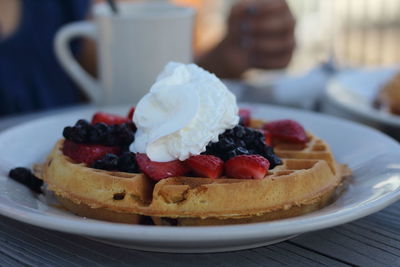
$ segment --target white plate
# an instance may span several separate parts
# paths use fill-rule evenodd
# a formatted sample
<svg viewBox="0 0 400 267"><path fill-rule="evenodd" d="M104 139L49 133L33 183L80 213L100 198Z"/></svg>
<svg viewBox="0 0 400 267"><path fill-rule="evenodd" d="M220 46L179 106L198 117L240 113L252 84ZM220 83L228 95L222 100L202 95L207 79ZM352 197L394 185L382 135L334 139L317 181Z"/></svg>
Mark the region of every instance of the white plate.
<svg viewBox="0 0 400 267"><path fill-rule="evenodd" d="M363 122L369 123L372 125L390 126L400 130L400 116L395 115L374 108L372 103L379 91L395 74L399 72L399 68L383 68L379 69L355 69L343 71L336 75L327 86L326 97L327 101L339 108L349 115L353 114L361 118Z"/></svg>
<svg viewBox="0 0 400 267"><path fill-rule="evenodd" d="M36 196L24 187L6 177L3 169L0 178L0 213L4 215L27 223L54 230L82 235L113 244L142 250L172 252L212 252L236 250L261 246L280 241L299 234L345 223L373 213L382 209L400 198L400 144L379 132L363 126L336 118L290 109L268 106L252 105L254 117L271 120L281 118L292 118L302 123L305 127L326 140L331 146L335 155L340 162L346 163L352 168L354 175L348 188L338 200L326 208L307 215L278 221L243 225L203 227L165 227L118 224L80 218L50 205L47 200ZM19 166L29 166L44 159L56 140L60 138L63 127L72 124L79 118L90 118L92 110L47 117L18 126L0 134L0 162L8 167ZM124 115L127 109L114 109Z"/></svg>

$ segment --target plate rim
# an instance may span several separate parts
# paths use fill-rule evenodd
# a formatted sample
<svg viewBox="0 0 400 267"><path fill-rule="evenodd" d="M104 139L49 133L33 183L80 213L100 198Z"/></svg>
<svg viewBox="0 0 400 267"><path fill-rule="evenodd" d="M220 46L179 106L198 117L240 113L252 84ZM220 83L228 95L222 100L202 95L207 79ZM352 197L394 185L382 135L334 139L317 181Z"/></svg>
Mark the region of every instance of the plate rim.
<svg viewBox="0 0 400 267"><path fill-rule="evenodd" d="M343 90L348 91L347 87L342 85L338 79L332 78L327 84L325 92L325 99L326 99L336 105L349 112L352 112L359 116L373 121L379 123L383 123L395 127L400 127L400 116L390 114L390 113L380 111L368 105L365 105L365 109L356 108L356 105L351 105L337 97L335 93L339 90Z"/></svg>

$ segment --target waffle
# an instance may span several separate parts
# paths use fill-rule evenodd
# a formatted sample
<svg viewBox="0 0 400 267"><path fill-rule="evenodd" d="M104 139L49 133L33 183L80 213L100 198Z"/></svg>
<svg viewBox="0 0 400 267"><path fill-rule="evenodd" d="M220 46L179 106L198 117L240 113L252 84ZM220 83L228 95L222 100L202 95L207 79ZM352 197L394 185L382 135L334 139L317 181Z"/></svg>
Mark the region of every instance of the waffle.
<svg viewBox="0 0 400 267"><path fill-rule="evenodd" d="M145 217L151 217L155 225L216 225L259 222L296 216L320 209L331 201L344 177L351 173L346 166L338 164L333 157L328 145L322 140L308 132L309 142L305 145L282 143L274 144L276 154L283 160L283 164L275 167L262 180L246 180L223 177L216 179L193 177L172 177L156 182L152 181L142 174L137 174L99 170L75 163L61 152L63 140L58 141L43 166L42 179L48 184L48 189L54 192L62 205L74 213L83 216L97 219L129 223L141 223ZM259 121L253 121L253 126L257 127Z"/></svg>

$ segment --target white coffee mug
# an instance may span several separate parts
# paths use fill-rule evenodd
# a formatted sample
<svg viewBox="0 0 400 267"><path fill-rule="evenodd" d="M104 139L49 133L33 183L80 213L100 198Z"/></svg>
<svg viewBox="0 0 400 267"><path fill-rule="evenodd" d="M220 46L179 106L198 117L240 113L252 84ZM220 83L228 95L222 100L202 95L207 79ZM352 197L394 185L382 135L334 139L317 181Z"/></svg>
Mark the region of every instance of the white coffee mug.
<svg viewBox="0 0 400 267"><path fill-rule="evenodd" d="M170 61L188 63L192 61L192 45L194 10L186 7L180 7L166 2L149 1L145 2L127 2L118 4L118 14L114 15L106 3L95 4L93 8L94 21L88 21L71 23L61 28L55 38L55 47L56 55L67 72L87 94L90 100L94 103L100 105L135 104L148 90L165 64ZM98 70L99 81L92 77L77 63L70 50L69 44L72 39L83 36L94 39L97 44Z"/></svg>

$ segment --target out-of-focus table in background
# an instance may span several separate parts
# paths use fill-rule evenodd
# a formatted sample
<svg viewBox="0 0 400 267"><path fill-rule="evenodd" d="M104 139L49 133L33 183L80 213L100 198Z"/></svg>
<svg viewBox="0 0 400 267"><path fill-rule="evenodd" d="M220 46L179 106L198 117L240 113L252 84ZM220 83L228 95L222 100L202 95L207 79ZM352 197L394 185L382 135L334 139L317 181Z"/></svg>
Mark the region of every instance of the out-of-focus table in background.
<svg viewBox="0 0 400 267"><path fill-rule="evenodd" d="M202 266L206 265L231 266L251 266L284 265L306 266L319 265L340 266L353 265L376 266L400 266L400 258L400 201L381 211L353 222L329 229L304 234L290 240L269 246L259 248L233 252L202 254L176 254L145 252L116 247L93 241L83 237L49 230L22 223L0 215L0 266L55 266L76 265L80 266L107 265L168 266ZM20 116L16 116L0 119L0 132L15 125L48 115L85 109L89 106L79 106L52 111L49 111Z"/></svg>

